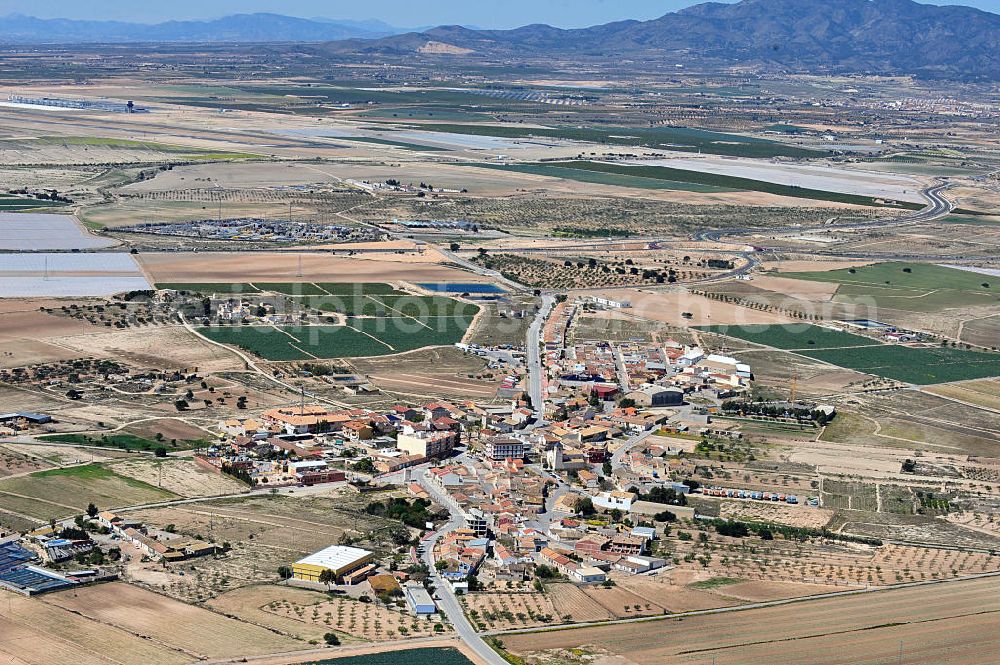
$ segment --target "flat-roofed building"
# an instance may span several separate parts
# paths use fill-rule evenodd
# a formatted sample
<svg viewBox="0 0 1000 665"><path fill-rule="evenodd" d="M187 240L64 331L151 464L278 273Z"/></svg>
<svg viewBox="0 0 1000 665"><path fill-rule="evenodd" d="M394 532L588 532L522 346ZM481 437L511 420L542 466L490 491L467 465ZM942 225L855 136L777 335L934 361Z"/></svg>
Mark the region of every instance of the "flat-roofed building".
<svg viewBox="0 0 1000 665"><path fill-rule="evenodd" d="M453 450L458 438L458 433L453 431L417 431L407 432L403 431L398 434L396 445L398 449L410 455L426 458L440 457L447 454Z"/></svg>
<svg viewBox="0 0 1000 665"><path fill-rule="evenodd" d="M486 457L497 462L508 458L515 459L522 459L528 455L531 451L531 445L514 437L508 436L495 436L487 439L485 443L485 453Z"/></svg>
<svg viewBox="0 0 1000 665"><path fill-rule="evenodd" d="M373 553L363 549L345 546L335 545L319 551L298 561L293 564L293 577L300 580L318 582L324 571L331 571L339 584L351 573L363 568L372 562L374 558Z"/></svg>
<svg viewBox="0 0 1000 665"><path fill-rule="evenodd" d="M433 599L423 586L415 585L407 585L404 589L404 595L411 609L415 614L422 615L427 615L437 613L437 608Z"/></svg>

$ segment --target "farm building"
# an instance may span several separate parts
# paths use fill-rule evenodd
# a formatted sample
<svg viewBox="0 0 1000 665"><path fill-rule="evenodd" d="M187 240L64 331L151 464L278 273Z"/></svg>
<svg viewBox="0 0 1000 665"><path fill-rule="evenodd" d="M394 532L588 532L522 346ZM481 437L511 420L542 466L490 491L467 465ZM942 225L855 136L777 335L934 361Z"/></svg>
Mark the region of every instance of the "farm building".
<svg viewBox="0 0 1000 665"><path fill-rule="evenodd" d="M427 591L422 586L414 585L407 585L404 590L405 597L412 610L415 614L422 615L434 614L437 610L436 604Z"/></svg>
<svg viewBox="0 0 1000 665"><path fill-rule="evenodd" d="M370 564L374 557L372 552L358 548L335 545L326 548L294 563L293 568L293 578L301 580L319 582L324 571L331 571L338 583L344 581L346 577Z"/></svg>
<svg viewBox="0 0 1000 665"><path fill-rule="evenodd" d="M643 407L651 407L678 406L683 404L684 393L682 389L671 387L665 387L653 385L647 385L624 395L628 399L633 400L636 406Z"/></svg>

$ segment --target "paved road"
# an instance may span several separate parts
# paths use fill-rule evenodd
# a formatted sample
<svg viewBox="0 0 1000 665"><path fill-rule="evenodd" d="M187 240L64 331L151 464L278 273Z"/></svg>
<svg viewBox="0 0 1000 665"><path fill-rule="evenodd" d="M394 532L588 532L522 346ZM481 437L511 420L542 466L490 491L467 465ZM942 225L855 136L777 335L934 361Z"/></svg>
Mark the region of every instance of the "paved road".
<svg viewBox="0 0 1000 665"><path fill-rule="evenodd" d="M632 449L644 442L648 437L652 435L655 430L647 430L639 434L632 436L613 453L610 459L611 464L613 469L617 469L622 465L622 461L625 455Z"/></svg>
<svg viewBox="0 0 1000 665"><path fill-rule="evenodd" d="M540 347L542 330L545 322L550 314L555 303L555 298L551 295L542 295L542 305L528 329L526 343L526 353L528 377L528 391L535 414L536 422L544 421L544 396L543 392L544 372Z"/></svg>
<svg viewBox="0 0 1000 665"><path fill-rule="evenodd" d="M417 476L417 481L436 503L447 508L451 516L448 522L422 543L425 548L422 557L430 572L436 591L439 606L447 616L460 638L464 642L488 665L509 665L506 660L493 650L480 636L466 617L462 608L449 583L438 574L433 556L434 544L443 536L465 524L462 509L453 499L431 482L425 472Z"/></svg>
<svg viewBox="0 0 1000 665"><path fill-rule="evenodd" d="M930 221L948 214L956 207L942 193L950 187L950 183L944 183L924 189L920 192L928 202L927 206L921 210L894 217L888 217L862 222L851 222L839 224L830 224L819 228L823 230L836 229L856 229L898 226ZM737 228L724 230L708 230L699 232L694 235L694 241L720 241L725 238L729 238L762 232L760 228ZM768 229L767 233L772 235L784 233L801 232L809 229L798 227L781 227Z"/></svg>

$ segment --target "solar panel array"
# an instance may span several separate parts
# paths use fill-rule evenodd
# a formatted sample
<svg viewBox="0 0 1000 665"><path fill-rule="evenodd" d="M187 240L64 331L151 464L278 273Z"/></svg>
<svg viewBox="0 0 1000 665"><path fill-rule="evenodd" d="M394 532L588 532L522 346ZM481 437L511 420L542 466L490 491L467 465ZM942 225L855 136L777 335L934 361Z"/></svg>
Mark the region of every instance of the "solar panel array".
<svg viewBox="0 0 1000 665"><path fill-rule="evenodd" d="M35 554L15 543L8 543L0 546L0 581L17 588L37 592L49 591L74 585L73 583L55 576L29 567L30 563L36 559Z"/></svg>

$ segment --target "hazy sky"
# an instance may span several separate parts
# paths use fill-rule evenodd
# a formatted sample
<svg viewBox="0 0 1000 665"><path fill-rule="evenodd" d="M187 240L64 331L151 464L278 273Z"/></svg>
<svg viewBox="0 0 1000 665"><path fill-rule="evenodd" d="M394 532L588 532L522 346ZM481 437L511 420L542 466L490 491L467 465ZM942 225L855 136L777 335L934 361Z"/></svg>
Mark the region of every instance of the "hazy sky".
<svg viewBox="0 0 1000 665"><path fill-rule="evenodd" d="M144 0L0 0L0 15L16 12L46 18L109 19L148 22L193 18L213 18L234 13L268 11L297 16L363 20L377 18L393 25L406 27L446 24L461 24L492 28L507 28L537 22L564 27L578 27L625 19L649 19L688 5L695 4L694 0L380 0L360 3L356 0L172 0L168 3ZM962 4L1000 13L1000 0L934 0L934 4Z"/></svg>

